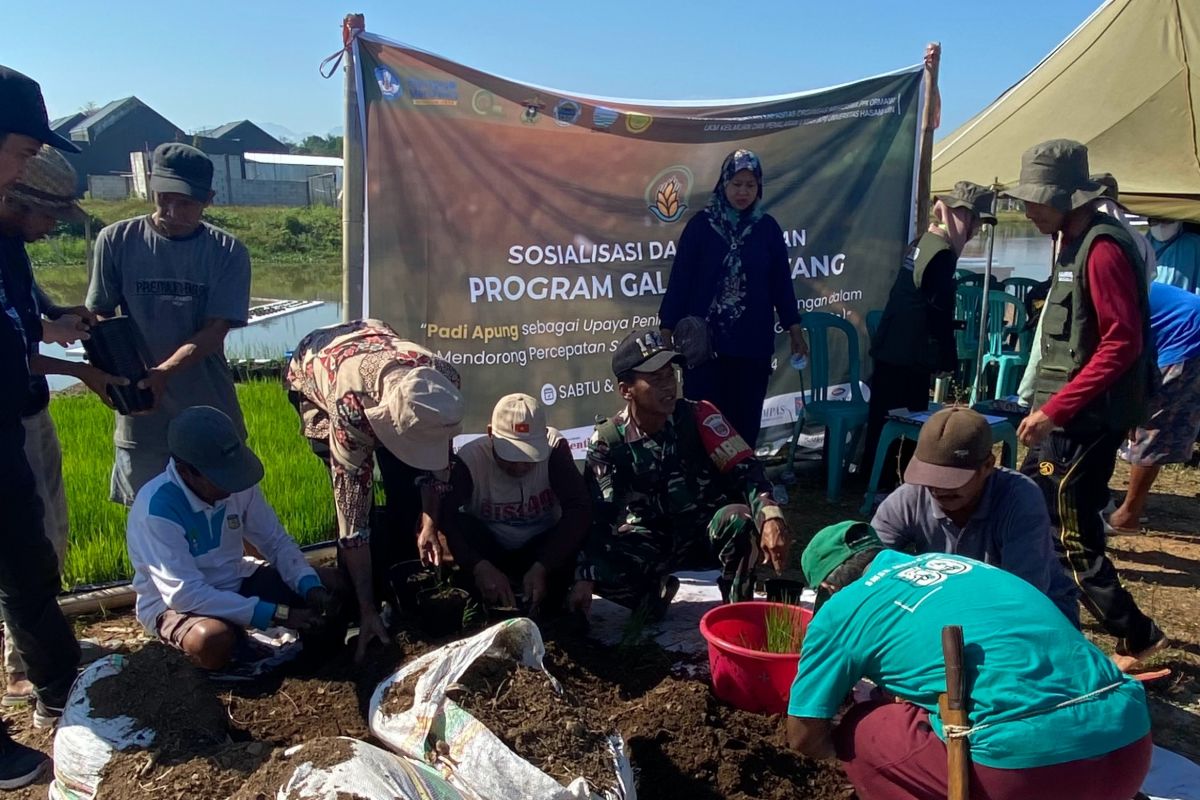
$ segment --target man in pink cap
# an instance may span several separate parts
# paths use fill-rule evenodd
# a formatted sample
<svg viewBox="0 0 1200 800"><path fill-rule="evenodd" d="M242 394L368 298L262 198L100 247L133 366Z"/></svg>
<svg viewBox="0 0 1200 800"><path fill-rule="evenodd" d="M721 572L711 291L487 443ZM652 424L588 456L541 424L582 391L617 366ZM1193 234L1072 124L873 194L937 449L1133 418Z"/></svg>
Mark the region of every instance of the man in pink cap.
<svg viewBox="0 0 1200 800"><path fill-rule="evenodd" d="M487 433L459 449L451 469L450 490L443 501L441 524L456 564L473 577L478 594L492 607L517 607L516 586L521 595L521 606L531 615L559 610L574 578L577 555L584 542L590 520L590 502L584 481L574 462L567 440L554 428L547 425L544 407L531 396L517 393L500 398L494 409Z"/></svg>

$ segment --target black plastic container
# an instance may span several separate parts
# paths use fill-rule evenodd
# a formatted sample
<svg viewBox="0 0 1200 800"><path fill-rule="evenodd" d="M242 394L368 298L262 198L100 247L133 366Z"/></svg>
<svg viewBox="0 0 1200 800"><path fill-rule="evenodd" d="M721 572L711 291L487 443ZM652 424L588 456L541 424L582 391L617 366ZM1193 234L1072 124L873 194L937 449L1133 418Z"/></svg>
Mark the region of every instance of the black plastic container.
<svg viewBox="0 0 1200 800"><path fill-rule="evenodd" d="M801 595L805 588L805 584L799 581L778 578L764 580L764 586L768 601L783 603L791 605L799 605Z"/></svg>
<svg viewBox="0 0 1200 800"><path fill-rule="evenodd" d="M107 373L128 379L128 386L107 386L108 395L118 413L127 414L148 410L154 406L153 394L150 390L137 388L138 382L146 376L150 360L147 348L133 320L128 315L100 321L89 330L90 337L82 343L90 363Z"/></svg>

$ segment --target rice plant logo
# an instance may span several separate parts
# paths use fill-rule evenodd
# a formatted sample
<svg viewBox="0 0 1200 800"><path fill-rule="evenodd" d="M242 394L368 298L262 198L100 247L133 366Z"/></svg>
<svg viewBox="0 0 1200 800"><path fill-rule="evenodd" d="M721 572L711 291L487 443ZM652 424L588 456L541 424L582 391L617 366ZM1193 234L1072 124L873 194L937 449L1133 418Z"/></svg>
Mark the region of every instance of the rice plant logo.
<svg viewBox="0 0 1200 800"><path fill-rule="evenodd" d="M688 196L695 180L690 169L683 165L674 165L662 171L651 180L645 192L645 201L650 212L661 222L670 223L678 221L688 209Z"/></svg>

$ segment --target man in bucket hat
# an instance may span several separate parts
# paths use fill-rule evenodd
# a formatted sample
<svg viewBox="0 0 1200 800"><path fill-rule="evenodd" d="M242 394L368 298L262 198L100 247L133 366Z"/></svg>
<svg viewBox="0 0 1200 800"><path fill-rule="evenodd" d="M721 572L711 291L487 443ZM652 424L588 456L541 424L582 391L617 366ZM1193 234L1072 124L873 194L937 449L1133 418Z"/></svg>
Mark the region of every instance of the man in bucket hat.
<svg viewBox="0 0 1200 800"><path fill-rule="evenodd" d="M874 369L870 384L871 396L860 475L869 475L874 462L875 452L888 412L899 407L920 412L928 408L930 381L934 373L951 372L957 367L957 347L955 339L956 282L955 275L958 258L967 242L986 224L996 224L992 209L995 193L987 187L961 180L952 191L935 196L932 223L916 244L908 252L896 278L871 347ZM892 487L896 481L893 476L885 474L883 486Z"/></svg>
<svg viewBox="0 0 1200 800"><path fill-rule="evenodd" d="M969 742L971 796L994 799L1127 800L1139 790L1149 768L1152 749L1149 714L1142 685L1122 673L1063 616L1043 593L1013 574L961 555L930 553L914 556L886 549L868 524L850 521L830 526L815 534L800 559L806 581L818 594L818 605L807 628L788 707L788 744L811 758L837 758L861 798L940 800L947 796L947 734L939 711L939 695L947 690L941 635L945 625L961 625L970 729L952 732ZM835 725L833 721L857 682L865 677L881 690L885 697L852 705Z"/></svg>
<svg viewBox="0 0 1200 800"><path fill-rule="evenodd" d="M965 407L951 407L935 413L921 428L914 454L904 473L905 483L883 501L870 524L889 548L916 554L938 552L962 555L999 567L1021 577L1048 596L1073 624L1079 625L1078 592L1073 582L1064 575L1056 555L1048 516L1040 489L1026 475L996 466L991 428L985 416Z"/></svg>
<svg viewBox="0 0 1200 800"><path fill-rule="evenodd" d="M40 728L55 724L75 676L79 657L78 644L58 605L57 596L61 587L54 550L43 530L43 509L24 449L25 435L21 416L28 398L30 340L40 339L40 332L26 331L20 312L12 305L4 281L0 279L0 374L7 384L0 396L0 506L6 510L0 525L0 546L5 554L0 560L0 603L19 652L24 656L38 699L33 720ZM51 132L40 86L27 76L0 65L0 193L11 185L44 143L76 153L79 148ZM50 762L44 754L13 741L0 723L0 789L15 789L33 782ZM0 251L0 267L8 261L8 256Z"/></svg>
<svg viewBox="0 0 1200 800"><path fill-rule="evenodd" d="M84 307L65 308L52 303L36 285L25 246L47 236L61 221L78 222L86 216L75 200L76 172L56 149L45 144L35 157L28 162L20 179L0 195L0 270L5 290L28 331L40 329L41 338L64 336L72 340L81 335L78 329L94 318ZM44 508L43 529L54 548L61 569L68 542L68 518L62 471L62 454L56 430L48 410L50 394L45 376L55 374L78 378L107 403L107 386L124 384L124 379L109 375L91 364L52 357L39 353L37 340L30 343L28 396L22 414L25 431L25 453L36 480L37 494ZM25 662L15 647L11 635L5 635L4 656L7 684L0 706L22 705L33 697L34 689L28 678ZM60 333L50 335L51 320L59 320Z"/></svg>
<svg viewBox="0 0 1200 800"><path fill-rule="evenodd" d="M375 597L385 585L389 567L419 555L426 563L441 564L442 548L438 532L440 501L445 491L453 437L460 432L463 413L460 375L452 365L422 346L402 338L380 320L362 319L321 328L307 334L295 348L287 373L288 396L302 418L302 430L315 454L330 466L338 527L339 560L347 568L358 603L360 630L356 657L361 661L370 642L388 640ZM374 466L378 463L386 501L386 516L373 516Z"/></svg>
<svg viewBox="0 0 1200 800"><path fill-rule="evenodd" d="M212 189L213 164L204 153L192 146L171 142L158 146L153 153L149 187L153 194L153 213L116 222L99 231L86 305L103 318L121 313L132 320L146 344L153 363L140 385L153 393L155 406L148 414L117 415L114 433L115 454L110 491L111 499L129 506L143 484L163 471L167 463L166 430L172 418L186 407L199 404L221 408L245 437L244 423L223 349L228 330L246 325L249 313L250 261L247 249L234 236L202 220L202 214L215 195Z"/></svg>
<svg viewBox="0 0 1200 800"><path fill-rule="evenodd" d="M1030 450L1021 470L1042 488L1052 522L1058 529L1059 553L1067 573L1081 589L1085 605L1118 641L1114 660L1126 671L1138 668L1143 658L1170 645L1162 631L1140 610L1105 553L1105 534L1101 513L1109 499L1109 484L1118 448L1129 431L1147 421L1155 367L1145 269L1134 240L1118 221L1093 209L1092 202L1104 194L1104 187L1090 178L1087 148L1078 142L1059 139L1038 144L1023 154L1019 182L1006 193L1025 202L1025 214L1043 234L1061 237L1039 343L1042 354L1035 381L1033 412L1021 422L1017 436Z"/></svg>

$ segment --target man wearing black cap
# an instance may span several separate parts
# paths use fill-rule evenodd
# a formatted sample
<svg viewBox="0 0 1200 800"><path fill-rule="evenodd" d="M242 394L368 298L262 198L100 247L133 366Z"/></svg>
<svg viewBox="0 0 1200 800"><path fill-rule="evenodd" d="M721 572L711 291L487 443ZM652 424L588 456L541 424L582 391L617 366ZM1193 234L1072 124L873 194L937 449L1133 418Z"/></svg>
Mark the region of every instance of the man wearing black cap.
<svg viewBox="0 0 1200 800"><path fill-rule="evenodd" d="M19 652L23 657L38 697L33 720L38 727L52 726L60 715L79 662L79 647L56 602L61 586L55 553L43 530L43 507L36 491L36 483L24 451L25 431L21 417L27 401L29 341L40 339L42 331L29 331L10 302L4 284L0 281L0 373L7 386L0 396L0 506L5 509L0 525L0 604ZM0 192L13 183L44 142L77 153L78 148L51 132L39 85L31 79L6 67L0 67ZM14 789L34 781L50 762L43 754L13 742L0 727L0 789Z"/></svg>
<svg viewBox="0 0 1200 800"><path fill-rule="evenodd" d="M213 164L199 149L179 143L165 143L153 152L150 184L156 208L152 214L120 221L104 228L98 236L87 306L103 317L113 316L118 308L137 325L154 362L142 386L154 392L156 406L151 413L135 416L117 415L114 437L116 448L111 489L112 500L130 505L140 487L164 469L167 462L166 432L169 421L185 407L199 404L215 406L228 414L243 437L245 430L230 371L222 350L229 329L245 325L249 316L250 259L247 249L232 235L201 220L203 211L212 201Z"/></svg>
<svg viewBox="0 0 1200 800"><path fill-rule="evenodd" d="M336 615L341 604L330 590L345 588L336 569L312 569L257 487L263 476L263 466L228 416L213 407L198 406L185 409L168 426L168 446L172 457L165 471L142 487L128 516L127 543L133 568L137 618L150 633L184 652L196 665L209 670L221 669L231 660L246 628L266 629L275 624L301 630L315 629ZM244 541L253 545L269 563L245 556Z"/></svg>
<svg viewBox="0 0 1200 800"><path fill-rule="evenodd" d="M1104 187L1090 178L1087 148L1078 142L1060 139L1037 144L1022 155L1019 183L1006 193L1024 202L1026 215L1042 233L1062 237L1044 313L1032 413L1021 422L1017 437L1030 448L1022 468L1042 489L1051 519L1059 530L1059 549L1067 574L1081 589L1083 602L1110 635L1118 638L1114 660L1125 671L1137 669L1144 658L1170 645L1168 639L1121 584L1117 571L1108 557L1101 513L1107 503L1117 450L1128 432L1149 419L1149 392L1157 378L1145 268L1133 238L1116 220L1092 208L1092 202L1104 194Z"/></svg>
<svg viewBox="0 0 1200 800"><path fill-rule="evenodd" d="M965 556L999 567L1022 578L1048 596L1074 625L1079 626L1078 593L1074 585L1064 574L1055 555L1049 517L1040 490L1034 482L1016 471L995 467L992 430L984 416L968 408L956 407L939 410L922 426L914 454L904 473L905 483L883 501L871 523L882 542L891 548L914 554L943 553Z"/></svg>
<svg viewBox="0 0 1200 800"><path fill-rule="evenodd" d="M759 555L778 571L785 567L790 536L782 511L772 498L772 486L750 448L712 403L679 399L677 367L683 356L665 348L657 331L637 331L622 340L613 355L612 366L625 407L610 420L598 424L589 445L584 476L593 500L593 524L585 559L571 597L572 605L585 605L593 592L632 608L643 603L653 616L664 614L679 584L672 571L721 567L720 587L724 598L735 601L751 599Z"/></svg>

